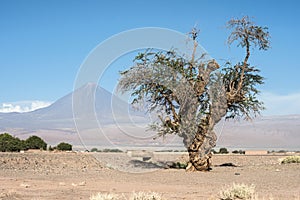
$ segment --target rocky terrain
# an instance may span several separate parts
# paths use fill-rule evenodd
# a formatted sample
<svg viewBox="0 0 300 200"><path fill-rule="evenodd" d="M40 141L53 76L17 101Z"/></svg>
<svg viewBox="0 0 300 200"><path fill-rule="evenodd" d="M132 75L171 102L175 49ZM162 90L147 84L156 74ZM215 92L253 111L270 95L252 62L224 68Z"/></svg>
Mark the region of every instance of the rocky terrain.
<svg viewBox="0 0 300 200"><path fill-rule="evenodd" d="M218 199L220 190L225 187L233 183L255 184L259 199L300 199L300 164L280 164L279 159L283 158L287 155L213 155L213 162L214 166L212 171L208 172L202 172L188 173L184 170L176 169L165 169L164 163L172 162L183 161L187 158L185 154L175 153L154 153L152 159L145 161L141 160L137 157L131 157L124 153L78 153L40 152L26 153L0 153L0 200L16 200L23 199L27 200L62 199L89 199L90 196L99 192L110 192L127 195L135 191L153 191L162 194L164 199ZM225 163L231 163L236 166L221 166Z"/></svg>
<svg viewBox="0 0 300 200"><path fill-rule="evenodd" d="M87 154L81 153L80 155L76 155L79 153L55 153L42 152L38 153L1 153L0 162L0 170L24 171L31 172L35 174L41 174L45 175L52 174L62 174L66 173L70 174L71 173L75 174L79 171L84 172L88 170L101 170L101 166L99 162L93 157Z"/></svg>

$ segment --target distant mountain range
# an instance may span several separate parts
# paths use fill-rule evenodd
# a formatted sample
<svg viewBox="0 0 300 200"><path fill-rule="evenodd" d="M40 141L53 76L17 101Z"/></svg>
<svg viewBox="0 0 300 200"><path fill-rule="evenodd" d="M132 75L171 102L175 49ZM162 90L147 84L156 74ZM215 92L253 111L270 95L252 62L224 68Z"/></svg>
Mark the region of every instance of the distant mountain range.
<svg viewBox="0 0 300 200"><path fill-rule="evenodd" d="M42 137L50 144L56 144L61 141L70 142L76 146L97 147L144 146L152 147L159 146L165 146L177 148L182 148L181 139L173 136L162 139L153 140L152 138L156 136L154 132L146 131L147 125L151 119L143 112L133 110L130 105L94 83L89 83L58 100L50 106L27 113L0 113L0 132L8 132L21 138L26 138L30 135L38 135ZM287 149L300 150L300 115L290 115L288 116L269 116L257 118L251 122L240 121L240 122L229 121L223 122L217 125L216 130L218 137L218 146L223 146L232 148Z"/></svg>
<svg viewBox="0 0 300 200"><path fill-rule="evenodd" d="M33 134L41 136L50 144L54 144L60 141L67 141L77 145L81 144L86 145L100 145L98 146L115 145L121 143L127 145L132 145L141 143L141 145L147 141L153 142L154 133L145 132L147 122L149 121L144 112L133 110L130 105L104 89L93 83L89 83L61 98L48 107L42 108L31 112L23 113L0 113L0 132L8 132L21 138L25 138Z"/></svg>
<svg viewBox="0 0 300 200"><path fill-rule="evenodd" d="M282 116L265 116L257 118L252 121L236 121L222 122L216 127L218 138L218 145L234 148L241 147L239 148L258 149L273 149L300 150L300 115L284 115ZM223 131L221 130L223 125Z"/></svg>

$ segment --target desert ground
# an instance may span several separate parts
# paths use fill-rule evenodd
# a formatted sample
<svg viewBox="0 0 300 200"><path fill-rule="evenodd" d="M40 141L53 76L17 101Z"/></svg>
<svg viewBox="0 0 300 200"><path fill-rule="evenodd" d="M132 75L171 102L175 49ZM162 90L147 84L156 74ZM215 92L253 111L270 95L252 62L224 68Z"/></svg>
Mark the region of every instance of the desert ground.
<svg viewBox="0 0 300 200"><path fill-rule="evenodd" d="M0 153L0 199L7 200L17 200L22 199L26 200L83 199L89 199L91 195L101 192L110 192L120 194L124 194L124 198L134 191L152 191L162 194L163 199L219 199L219 191L233 183L255 184L258 199L300 199L300 164L280 164L279 159L283 158L287 155L213 155L213 169L209 172L187 172L181 169L166 169L165 166L171 161L181 161L187 158L187 154L177 153L154 153L152 159L144 162L131 157L124 153L82 153L42 152L26 153ZM233 163L237 167L229 166L219 166L225 163Z"/></svg>

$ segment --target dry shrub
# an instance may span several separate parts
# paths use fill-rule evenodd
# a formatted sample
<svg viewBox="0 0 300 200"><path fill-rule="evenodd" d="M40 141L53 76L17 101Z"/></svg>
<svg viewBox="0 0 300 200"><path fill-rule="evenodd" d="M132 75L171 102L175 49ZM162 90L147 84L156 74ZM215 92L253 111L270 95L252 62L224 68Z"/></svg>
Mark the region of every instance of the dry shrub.
<svg viewBox="0 0 300 200"><path fill-rule="evenodd" d="M238 199L247 200L252 200L256 198L255 193L255 186L253 185L249 185L251 186L244 184L237 184L233 183L233 185L227 188L220 191L220 199L225 200L234 200Z"/></svg>
<svg viewBox="0 0 300 200"><path fill-rule="evenodd" d="M161 194L154 192L141 192L135 193L136 192L132 193L131 198L130 196L130 200L162 200Z"/></svg>
<svg viewBox="0 0 300 200"><path fill-rule="evenodd" d="M90 198L90 200L116 200L127 199L125 198L121 198L124 196L112 193L97 193L96 195L92 195Z"/></svg>
<svg viewBox="0 0 300 200"><path fill-rule="evenodd" d="M300 163L300 156L289 156L287 157L282 160L281 159L281 164L296 163Z"/></svg>
<svg viewBox="0 0 300 200"><path fill-rule="evenodd" d="M153 192L134 192L130 195L129 200L162 200L161 194ZM127 199L124 194L121 195L113 193L97 193L96 195L92 195L90 198L90 200L127 200Z"/></svg>

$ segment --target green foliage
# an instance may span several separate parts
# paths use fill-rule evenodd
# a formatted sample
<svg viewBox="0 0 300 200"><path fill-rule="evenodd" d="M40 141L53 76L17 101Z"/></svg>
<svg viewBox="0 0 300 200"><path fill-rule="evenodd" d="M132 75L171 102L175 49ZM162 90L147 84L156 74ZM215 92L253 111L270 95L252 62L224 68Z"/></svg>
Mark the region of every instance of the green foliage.
<svg viewBox="0 0 300 200"><path fill-rule="evenodd" d="M46 150L47 148L47 144L44 140L39 137L34 135L35 136L30 136L29 138L25 140L25 143L26 149L41 149Z"/></svg>
<svg viewBox="0 0 300 200"><path fill-rule="evenodd" d="M53 151L57 148L55 147L53 147L50 145L48 149L49 151Z"/></svg>
<svg viewBox="0 0 300 200"><path fill-rule="evenodd" d="M91 152L98 152L98 149L97 148L93 148L92 147Z"/></svg>
<svg viewBox="0 0 300 200"><path fill-rule="evenodd" d="M237 184L233 183L233 185L226 189L224 189L221 191L220 192L220 199L223 200L248 200L255 199L255 186L253 185L247 186L249 185L241 184Z"/></svg>
<svg viewBox="0 0 300 200"><path fill-rule="evenodd" d="M211 153L216 154L218 153L215 149L211 149Z"/></svg>
<svg viewBox="0 0 300 200"><path fill-rule="evenodd" d="M249 66L249 64L243 65L239 63L233 66L230 62L226 62L225 68L222 69L223 73L223 81L226 92L230 94L230 91L236 91L235 98L230 98L229 94L228 102L227 113L226 118L244 117L249 120L253 114L255 116L261 113L259 112L264 109L263 103L257 99L257 95L260 93L256 86L265 83L263 82L264 78L259 75L260 70L254 67ZM244 69L244 74L242 82L240 75ZM241 83L241 89L239 89L239 83Z"/></svg>
<svg viewBox="0 0 300 200"><path fill-rule="evenodd" d="M5 134L0 134L0 151L5 152L19 152L20 150L37 149L41 149L46 150L47 148L47 144L44 140L37 136L31 136L25 140L20 140L19 138L11 136L9 133L3 133ZM52 147L50 145L49 149L50 151Z"/></svg>
<svg viewBox="0 0 300 200"><path fill-rule="evenodd" d="M246 16L240 19L233 19L229 20L227 27L232 30L231 34L228 38L228 43L231 44L235 42L240 46L246 50L246 54L242 62L232 65L229 61L223 70L223 80L227 96L227 118L244 117L247 119L251 119L253 114L255 118L255 116L260 113L260 111L264 109L263 105L264 104L257 99L257 95L259 92L257 88L257 85L263 84L263 77L259 75L259 70L255 67L253 67L248 63L251 52L250 47L257 47L261 50L267 50L270 46L269 36L268 28L255 25L248 16Z"/></svg>
<svg viewBox="0 0 300 200"><path fill-rule="evenodd" d="M228 38L228 43L231 44L234 42L237 42L237 46L245 47L254 46L259 48L259 50L266 50L270 48L270 35L267 27L263 27L255 25L250 19L248 16L244 16L243 18L239 19L233 19L229 20L227 24L227 28L232 30L232 32Z"/></svg>
<svg viewBox="0 0 300 200"><path fill-rule="evenodd" d="M121 78L119 82L118 89L123 92L130 91L133 99L132 104L139 106L147 104L147 111L158 113L158 120L150 124L150 129L157 132L158 136L164 136L168 134L176 134L183 139L183 143L189 152L191 157L196 159L190 159L193 165L191 169L195 168L202 169L196 165L206 162L197 162L198 157L194 156L202 151L201 155L208 154L210 149L216 145L217 136L213 130L213 127L224 118L239 118L250 119L260 114L260 111L264 109L263 104L257 97L259 93L258 86L262 84L264 79L257 68L250 65L249 58L253 47L257 47L261 50L266 50L270 47L269 34L267 28L255 25L247 16L240 19L233 19L228 22L228 28L232 30L228 40L229 45L235 42L240 46L245 49L245 55L238 63L234 64L227 62L225 66L220 67L216 60L210 58L203 52L197 52L199 49L197 38L199 31L194 28L190 33L190 38L194 49L189 53L185 54L173 49L169 51L160 51L149 49L143 53L139 53L135 58L134 63L128 70L121 72ZM228 153L227 149L221 149L219 153Z"/></svg>
<svg viewBox="0 0 300 200"><path fill-rule="evenodd" d="M286 153L288 151L286 150L281 150L277 151L277 153Z"/></svg>
<svg viewBox="0 0 300 200"><path fill-rule="evenodd" d="M62 142L58 144L56 148L58 149L56 150L65 151L71 151L72 149L72 145L68 143Z"/></svg>
<svg viewBox="0 0 300 200"><path fill-rule="evenodd" d="M300 156L289 156L285 158L281 161L282 164L295 163L300 163Z"/></svg>
<svg viewBox="0 0 300 200"><path fill-rule="evenodd" d="M220 148L219 153L220 154L228 154L230 152L225 148Z"/></svg>
<svg viewBox="0 0 300 200"><path fill-rule="evenodd" d="M178 109L179 102L175 97L173 91L167 85L162 83L161 78L164 77L167 81L173 73L178 73L182 74L186 78L192 78L192 76L197 76L194 74L186 74L187 70L189 66L189 61L185 59L172 50L167 52L157 52L147 51L144 53L139 53L135 58L136 65L129 70L122 72L121 74L125 79L130 78L135 80L131 82L127 82L122 85L122 79L119 85L126 90L133 90L132 94L133 98L132 104L138 104L142 99L146 99L150 104L150 111L157 109L163 108L167 114L171 114L173 107ZM178 78L175 76L174 81ZM141 76L142 74L146 77Z"/></svg>
<svg viewBox="0 0 300 200"><path fill-rule="evenodd" d="M231 152L234 154L245 154L245 151L241 150L235 150Z"/></svg>
<svg viewBox="0 0 300 200"><path fill-rule="evenodd" d="M187 165L187 163L185 162L175 162L171 165L173 166L169 166L172 168L179 169L186 169Z"/></svg>
<svg viewBox="0 0 300 200"><path fill-rule="evenodd" d="M118 88L122 91L132 91L132 95L133 99L132 104L137 104L142 101L149 102L148 111L162 111L163 116L159 116L162 123L155 123L151 125L151 129L157 131L159 136L170 134L177 134L185 138L189 137L189 132L197 131L197 129L190 131L180 129L183 120L196 122L189 122L192 124L199 123L203 126L209 126L204 118L213 116L215 124L223 117L232 118L243 116L247 119L252 118L253 113L255 117L264 108L262 103L257 98L258 91L257 86L263 83L263 77L259 75L259 70L248 63L251 45L260 47L258 48L266 51L269 47L269 34L266 28L255 25L247 16L240 19L233 19L228 22L228 28L232 30L232 34L228 37L228 43L238 42L238 46L246 47L246 55L242 62L235 64L228 63L219 71L220 65L214 60L209 60L204 53L197 58L195 53L198 45L197 40L198 31L194 28L190 34L195 48L190 56L183 55L175 50L165 51L155 51L151 49L137 55L134 60L135 64L128 70L121 72L121 77ZM216 82L215 81L223 83L224 91L225 95L210 95L210 90ZM198 113L197 119L181 119L186 115L196 116L188 112ZM220 86L216 94L222 90ZM186 98L191 98L187 103ZM180 85L186 86L182 89Z"/></svg>
<svg viewBox="0 0 300 200"><path fill-rule="evenodd" d="M122 150L118 149L103 149L102 152L108 152L115 153L124 152Z"/></svg>
<svg viewBox="0 0 300 200"><path fill-rule="evenodd" d="M19 138L11 136L11 135L7 133L2 133L4 134L0 134L0 151L3 152L19 152L19 151L24 149L24 143Z"/></svg>

